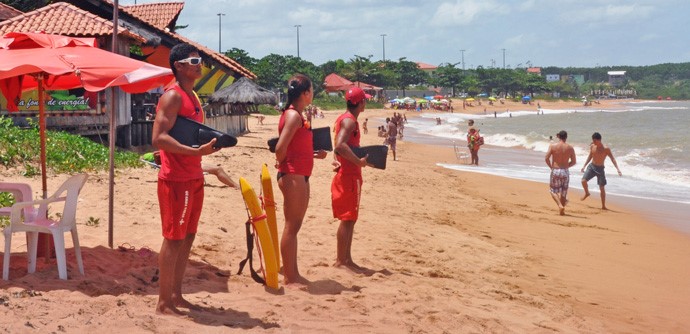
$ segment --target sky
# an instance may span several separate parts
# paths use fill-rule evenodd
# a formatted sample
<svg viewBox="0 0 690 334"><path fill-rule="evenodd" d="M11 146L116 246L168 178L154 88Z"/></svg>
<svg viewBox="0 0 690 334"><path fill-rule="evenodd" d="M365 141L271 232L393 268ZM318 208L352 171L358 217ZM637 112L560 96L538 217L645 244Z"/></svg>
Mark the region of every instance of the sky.
<svg viewBox="0 0 690 334"><path fill-rule="evenodd" d="M219 25L222 50L237 48L245 50L252 57L259 59L270 54L298 56L297 32L299 28L299 57L318 65L337 59L349 60L357 56L370 57L372 62L384 59L395 60L405 57L407 61L421 62L437 66L448 62L464 68L488 67L511 68L528 66L589 67L629 65L634 66L690 62L690 43L687 38L690 4L688 0L421 0L414 1L397 0L187 0L177 24L190 26L177 32L214 50L219 50ZM135 0L120 0L121 5L134 4ZM138 0L138 4L160 1Z"/></svg>

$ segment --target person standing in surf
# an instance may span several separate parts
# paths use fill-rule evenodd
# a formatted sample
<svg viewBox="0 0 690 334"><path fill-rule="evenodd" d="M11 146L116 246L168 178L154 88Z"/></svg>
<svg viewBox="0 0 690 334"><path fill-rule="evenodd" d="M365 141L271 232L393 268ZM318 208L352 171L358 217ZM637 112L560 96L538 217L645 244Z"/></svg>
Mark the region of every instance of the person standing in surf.
<svg viewBox="0 0 690 334"><path fill-rule="evenodd" d="M297 254L298 244L297 235L302 225L308 206L310 193L309 178L312 172L314 158L324 159L327 153L322 150L315 153L313 149L313 136L310 122L303 114L307 106L312 103L313 95L312 81L305 75L297 74L288 80L287 102L279 120L279 139L276 145L276 156L278 172L277 180L284 199L283 209L285 218L285 224L281 239L281 252L283 264L284 285L305 285L309 282L299 274L297 260Z"/></svg>
<svg viewBox="0 0 690 334"><path fill-rule="evenodd" d="M169 134L178 117L186 117L199 122L203 122L203 110L193 90L194 81L201 78L201 58L197 49L190 44L178 44L171 49L169 59L170 65L177 82L163 94L158 103L152 134L152 144L160 150L161 166L158 176L157 191L161 217L163 240L159 256L160 283L159 298L155 312L160 314L185 315L178 307L193 309L199 308L182 297L182 281L196 233L204 199L204 179L201 161L203 156L219 151L214 146L216 138L197 148L182 145Z"/></svg>
<svg viewBox="0 0 690 334"><path fill-rule="evenodd" d="M584 174L581 181L585 193L581 200L585 200L590 195L587 182L596 176L600 191L602 210L607 210L605 203L606 198L605 187L607 182L604 170L604 164L606 157L610 158L620 177L623 176L609 147L605 145L601 142L602 137L600 133L596 132L592 135L592 142L590 146L590 153L582 169L581 170ZM590 160L593 163L589 164Z"/></svg>
<svg viewBox="0 0 690 334"><path fill-rule="evenodd" d="M331 188L333 216L341 221L337 231L337 257L334 266L347 268L354 271L358 271L362 269L352 261L351 250L355 223L357 222L361 195L361 188L363 183L361 169L367 165L367 156L359 158L353 153L351 147L359 147L361 135L357 118L364 111L366 104L366 99L372 97L357 87L353 87L347 91L345 97L347 106L347 110L336 119L335 126L336 135L334 148L336 161L333 162L337 172L333 179Z"/></svg>
<svg viewBox="0 0 690 334"><path fill-rule="evenodd" d="M560 215L565 215L565 207L567 203L567 195L569 184L569 168L576 164L576 156L573 147L566 143L567 137L567 132L563 130L556 134L559 142L550 145L545 158L546 165L551 169L550 178L550 194L558 206Z"/></svg>

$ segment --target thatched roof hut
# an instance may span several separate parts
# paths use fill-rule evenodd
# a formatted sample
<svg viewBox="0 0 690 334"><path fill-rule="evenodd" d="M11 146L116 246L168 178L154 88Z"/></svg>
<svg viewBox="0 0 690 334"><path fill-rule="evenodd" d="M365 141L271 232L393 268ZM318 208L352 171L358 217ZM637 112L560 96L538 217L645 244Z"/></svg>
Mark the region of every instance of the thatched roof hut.
<svg viewBox="0 0 690 334"><path fill-rule="evenodd" d="M249 104L258 105L263 104L278 105L278 98L275 93L258 85L251 80L245 77L242 77L231 85L217 91L210 96L207 101L210 104Z"/></svg>

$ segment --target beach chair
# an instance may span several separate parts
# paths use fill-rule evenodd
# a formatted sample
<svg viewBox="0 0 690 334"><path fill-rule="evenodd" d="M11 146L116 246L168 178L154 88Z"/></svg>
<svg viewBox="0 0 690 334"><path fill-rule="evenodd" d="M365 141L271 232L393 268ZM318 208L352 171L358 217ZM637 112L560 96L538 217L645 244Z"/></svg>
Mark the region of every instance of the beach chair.
<svg viewBox="0 0 690 334"><path fill-rule="evenodd" d="M463 163L464 164L468 164L470 159L470 155L468 151L467 152L467 148L468 147L459 145L454 141L453 140L454 151L457 159Z"/></svg>
<svg viewBox="0 0 690 334"><path fill-rule="evenodd" d="M48 233L52 235L54 243L59 276L63 280L67 279L67 270L65 252L64 233L71 232L77 262L80 273L84 275L83 265L76 226L76 213L78 196L88 177L86 174L77 174L66 180L53 195L44 200L28 201L15 203L11 208L10 223L3 231L5 239L5 249L3 267L3 280L9 280L9 266L12 234L16 232L26 232L28 241L27 245L28 267L28 273L35 272L37 255L38 233ZM54 220L47 217L49 204L64 202L63 210L59 216L59 220ZM35 212L28 214L22 214L26 208L36 208Z"/></svg>
<svg viewBox="0 0 690 334"><path fill-rule="evenodd" d="M12 194L15 202L23 202L32 201L32 190L29 184L22 183L18 183L0 182L0 192L7 192ZM11 207L2 207L0 210L0 216L5 216L9 217L11 212ZM32 208L27 208L27 210L32 211Z"/></svg>

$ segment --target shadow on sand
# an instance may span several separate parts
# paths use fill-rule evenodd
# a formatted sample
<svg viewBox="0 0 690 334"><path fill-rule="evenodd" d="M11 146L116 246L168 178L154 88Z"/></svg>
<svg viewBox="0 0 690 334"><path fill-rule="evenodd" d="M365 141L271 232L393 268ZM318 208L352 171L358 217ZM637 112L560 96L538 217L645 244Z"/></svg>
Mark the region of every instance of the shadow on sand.
<svg viewBox="0 0 690 334"><path fill-rule="evenodd" d="M69 248L66 253L68 272L68 280L62 280L58 278L57 265L54 258L50 259L38 258L36 272L32 274L27 274L27 252L11 254L9 281L0 280L0 289L15 287L31 290L41 290L45 291L58 290L79 291L90 296L112 295L117 296L123 294L158 295L158 253L147 248L137 250L126 247L112 249L102 246L92 247L81 247L85 276L81 275L78 270L73 248ZM183 284L185 293L207 292L211 293L220 292L228 292L228 279L230 272L226 270L222 270L205 262L190 260L188 264Z"/></svg>

